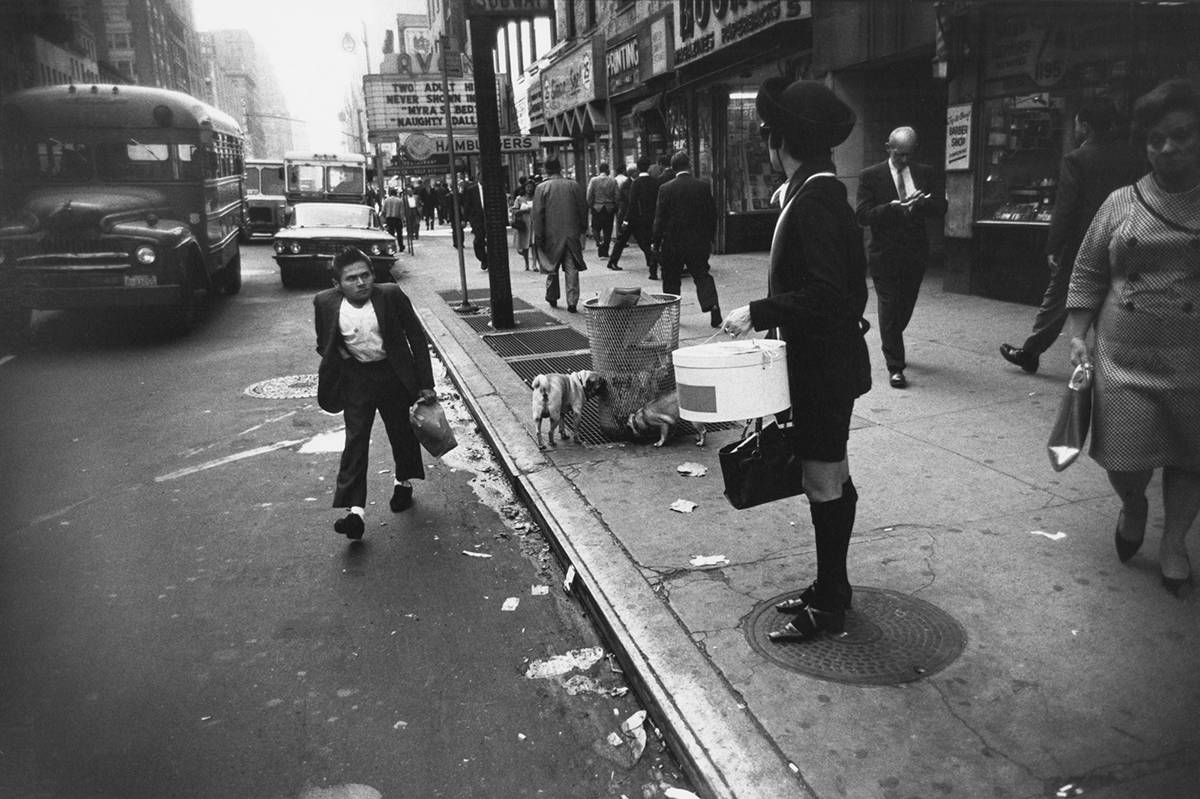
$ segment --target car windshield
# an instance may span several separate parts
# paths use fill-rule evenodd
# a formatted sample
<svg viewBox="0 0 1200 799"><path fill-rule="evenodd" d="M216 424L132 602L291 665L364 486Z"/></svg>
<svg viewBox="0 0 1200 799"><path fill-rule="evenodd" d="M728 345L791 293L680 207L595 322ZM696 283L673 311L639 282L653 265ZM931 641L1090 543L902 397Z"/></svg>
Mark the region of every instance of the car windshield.
<svg viewBox="0 0 1200 799"><path fill-rule="evenodd" d="M372 209L366 206L344 204L301 203L295 206L294 227L345 227L368 228L372 227L371 222Z"/></svg>

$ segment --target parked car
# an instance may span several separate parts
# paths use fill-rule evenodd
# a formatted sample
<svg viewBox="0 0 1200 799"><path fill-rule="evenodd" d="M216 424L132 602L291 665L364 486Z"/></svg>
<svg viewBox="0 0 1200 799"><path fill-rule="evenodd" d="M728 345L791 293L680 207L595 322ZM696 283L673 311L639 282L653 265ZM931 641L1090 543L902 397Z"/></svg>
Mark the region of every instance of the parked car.
<svg viewBox="0 0 1200 799"><path fill-rule="evenodd" d="M313 203L296 204L286 226L276 233L273 240L275 259L280 268L281 281L285 287L295 287L306 277L317 277L328 274L334 256L344 247L355 246L370 258L372 269L378 282L394 280L390 270L396 260L397 242L383 227L378 213L368 206L342 203Z"/></svg>

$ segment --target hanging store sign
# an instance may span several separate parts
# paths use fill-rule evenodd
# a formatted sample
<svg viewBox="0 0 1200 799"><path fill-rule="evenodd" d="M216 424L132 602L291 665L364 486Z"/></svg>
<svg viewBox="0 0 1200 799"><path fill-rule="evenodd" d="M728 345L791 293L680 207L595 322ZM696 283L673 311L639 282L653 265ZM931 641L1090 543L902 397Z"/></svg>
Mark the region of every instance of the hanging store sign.
<svg viewBox="0 0 1200 799"><path fill-rule="evenodd" d="M446 127L446 99L441 80L406 79L402 76L371 74L363 77L368 129L371 141L393 139L403 132L418 131L444 131ZM453 126L457 129L476 129L476 103L473 80L454 79L448 81L450 110Z"/></svg>
<svg viewBox="0 0 1200 799"><path fill-rule="evenodd" d="M972 129L972 105L968 103L947 107L947 116L944 171L970 171Z"/></svg>
<svg viewBox="0 0 1200 799"><path fill-rule="evenodd" d="M1028 78L1038 87L1047 88L1057 85L1075 71L1094 65L1100 74L1108 73L1115 54L1128 47L1128 32L1119 21L1110 16L1081 13L1064 18L1044 17L1028 14L1001 19L997 23L984 49L985 80L1016 77Z"/></svg>
<svg viewBox="0 0 1200 799"><path fill-rule="evenodd" d="M594 45L590 42L547 67L541 72L542 100L543 115L548 118L558 115L603 96L603 92L598 92L595 71L596 56L599 51L599 38Z"/></svg>
<svg viewBox="0 0 1200 799"><path fill-rule="evenodd" d="M812 17L812 0L676 0L674 51L674 65L678 67L694 61L783 22Z"/></svg>
<svg viewBox="0 0 1200 799"><path fill-rule="evenodd" d="M463 0L464 11L467 18L476 17L503 17L509 19L553 15L555 11L554 0Z"/></svg>
<svg viewBox="0 0 1200 799"><path fill-rule="evenodd" d="M608 89L610 95L629 90L637 85L639 81L639 37L635 35L609 47L606 51L606 66Z"/></svg>

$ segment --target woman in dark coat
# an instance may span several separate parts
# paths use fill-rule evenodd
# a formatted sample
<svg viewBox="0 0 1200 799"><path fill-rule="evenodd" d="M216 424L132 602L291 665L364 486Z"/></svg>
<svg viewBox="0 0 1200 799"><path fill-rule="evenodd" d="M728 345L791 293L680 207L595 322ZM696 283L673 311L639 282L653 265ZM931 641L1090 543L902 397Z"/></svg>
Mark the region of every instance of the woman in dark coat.
<svg viewBox="0 0 1200 799"><path fill-rule="evenodd" d="M790 177L781 194L782 213L772 243L767 297L732 311L721 326L730 335L775 328L786 343L794 447L803 465L803 489L809 500L817 553L817 578L801 595L778 604L779 611L796 615L789 623L769 636L777 642L807 640L823 632L841 633L852 593L845 563L856 512L857 494L849 473L846 447L854 400L870 388L869 356L863 336L868 325L862 317L867 300L866 262L861 233L848 200L846 187L835 175L830 149L846 139L855 124L855 113L830 90L816 82L772 78L763 83L756 101L773 167Z"/></svg>

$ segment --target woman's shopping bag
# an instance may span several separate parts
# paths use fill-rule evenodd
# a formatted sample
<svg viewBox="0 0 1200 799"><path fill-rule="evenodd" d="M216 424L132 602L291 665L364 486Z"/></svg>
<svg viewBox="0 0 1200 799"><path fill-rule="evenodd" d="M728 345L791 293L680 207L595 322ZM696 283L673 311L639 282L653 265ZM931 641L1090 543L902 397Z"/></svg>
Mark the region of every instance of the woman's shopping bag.
<svg viewBox="0 0 1200 799"><path fill-rule="evenodd" d="M755 432L743 436L742 440L722 447L718 455L725 487L724 493L733 507L740 510L803 493L803 476L801 460L794 453L790 435L791 428L780 427L775 421L763 426L762 419L757 419Z"/></svg>
<svg viewBox="0 0 1200 799"><path fill-rule="evenodd" d="M432 456L439 457L457 447L456 438L441 406L436 401L429 404L414 404L410 409L410 422L417 440Z"/></svg>
<svg viewBox="0 0 1200 799"><path fill-rule="evenodd" d="M1092 401L1092 365L1077 365L1070 379L1047 443L1047 450L1051 465L1055 471L1062 471L1074 462L1082 451L1090 428Z"/></svg>

